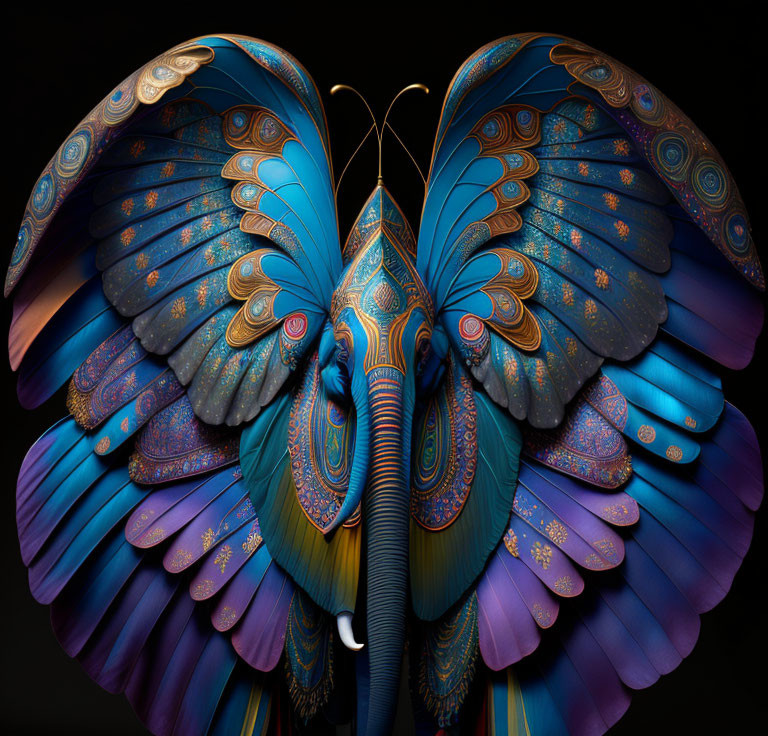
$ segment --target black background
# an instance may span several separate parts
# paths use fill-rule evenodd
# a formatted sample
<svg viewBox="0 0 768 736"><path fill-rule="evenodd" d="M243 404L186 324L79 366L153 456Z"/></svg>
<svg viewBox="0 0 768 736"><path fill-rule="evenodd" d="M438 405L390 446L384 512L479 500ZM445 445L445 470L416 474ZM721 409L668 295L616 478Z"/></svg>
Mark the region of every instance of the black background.
<svg viewBox="0 0 768 736"><path fill-rule="evenodd" d="M348 83L360 89L380 116L396 90L414 81L429 85L432 94L402 98L390 119L426 172L443 95L457 67L480 46L501 35L525 31L557 32L581 40L624 62L661 88L705 131L731 168L748 208L759 249L766 231L766 187L765 44L756 4L723 3L718 11L705 2L689 6L574 3L563 7L541 2L528 12L512 1L498 7L472 0L419 11L414 3L401 9L380 1L367 7L312 9L285 4L270 16L260 2L240 2L223 11L223 3L200 4L174 3L165 18L158 3L105 3L90 16L81 5L61 12L14 11L14 27L4 34L3 73L5 116L14 126L5 138L3 235L9 257L28 195L39 173L72 128L117 83L155 55L183 40L211 32L232 32L255 36L277 44L294 54L313 75L326 105L337 175L369 125L359 102L350 96L330 98L328 91L334 83ZM2 360L3 478L0 514L3 574L0 732L7 734L146 734L125 700L102 692L58 646L50 630L47 609L35 603L28 591L13 519L15 478L26 448L65 410L60 395L32 415L18 408L11 371ZM765 512L756 522L756 538L726 600L713 612L704 615L699 645L679 669L649 690L638 693L627 716L611 731L615 735L692 733L723 734L765 732L765 641L766 533ZM725 376L726 396L746 413L762 438L766 437L765 401L766 355L764 338L749 369ZM385 146L384 179L414 225L418 222L422 192L419 177L391 139ZM372 144L349 170L339 195L340 223L343 236L375 183L376 154ZM10 303L3 303L3 330L10 322Z"/></svg>

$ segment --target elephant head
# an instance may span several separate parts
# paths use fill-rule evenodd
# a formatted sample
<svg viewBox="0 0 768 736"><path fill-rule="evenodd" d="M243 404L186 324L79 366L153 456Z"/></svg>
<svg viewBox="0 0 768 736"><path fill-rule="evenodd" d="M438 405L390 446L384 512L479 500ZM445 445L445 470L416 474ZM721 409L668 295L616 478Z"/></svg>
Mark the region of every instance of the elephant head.
<svg viewBox="0 0 768 736"><path fill-rule="evenodd" d="M404 637L408 576L409 491L411 430L417 382L430 342L434 316L430 297L416 270L411 233L406 221L385 188L377 186L354 229L345 251L348 262L332 298L331 326L323 336L319 350L323 381L330 395L354 403L357 419L355 445L348 489L339 513L329 531L344 522L362 502L367 548L367 589L366 614L370 680L367 733L389 733L396 706Z"/></svg>

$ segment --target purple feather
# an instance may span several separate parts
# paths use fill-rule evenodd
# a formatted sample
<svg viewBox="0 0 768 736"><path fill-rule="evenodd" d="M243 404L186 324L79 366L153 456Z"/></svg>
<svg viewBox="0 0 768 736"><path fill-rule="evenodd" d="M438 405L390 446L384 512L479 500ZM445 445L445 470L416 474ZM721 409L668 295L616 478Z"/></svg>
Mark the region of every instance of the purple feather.
<svg viewBox="0 0 768 736"><path fill-rule="evenodd" d="M118 537L83 572L88 574L85 580L73 581L53 603L51 609L51 622L59 643L70 656L76 656L92 635L112 603L131 577L141 561L143 554Z"/></svg>
<svg viewBox="0 0 768 736"><path fill-rule="evenodd" d="M561 637L561 642L576 671L587 689L607 729L614 725L626 711L632 698L622 684L610 661L589 631L580 622L576 622L569 634Z"/></svg>
<svg viewBox="0 0 768 736"><path fill-rule="evenodd" d="M659 679L660 674L649 660L641 647L616 613L600 598L589 612L582 612L581 617L584 625L590 632L600 646L621 679L629 688L638 689L649 687Z"/></svg>
<svg viewBox="0 0 768 736"><path fill-rule="evenodd" d="M231 531L224 522L229 512L244 502L242 483L238 481L231 484L196 516L188 524L173 540L173 544L169 544L163 560L163 566L170 572L177 573L190 567L211 549L213 545L227 537Z"/></svg>
<svg viewBox="0 0 768 736"><path fill-rule="evenodd" d="M278 664L284 645L287 618L294 590L291 580L273 563L267 572L252 602L232 636L232 643L236 651L249 665L261 671L271 671Z"/></svg>
<svg viewBox="0 0 768 736"><path fill-rule="evenodd" d="M200 512L232 482L232 477L228 470L202 480L196 478L172 484L151 492L145 501L135 510L126 523L126 538L137 547L147 548L158 544L180 529Z"/></svg>
<svg viewBox="0 0 768 736"><path fill-rule="evenodd" d="M700 619L682 594L637 543L630 539L627 543L627 553L624 565L620 568L627 583L638 596L661 626L681 657L686 657L692 650L696 642L700 628Z"/></svg>
<svg viewBox="0 0 768 736"><path fill-rule="evenodd" d="M170 659L158 687L154 693L151 704L143 716L145 724L150 731L157 736L165 736L171 734L189 681L212 634L212 629L204 618L193 614L184 630Z"/></svg>
<svg viewBox="0 0 768 736"><path fill-rule="evenodd" d="M538 647L541 637L536 624L515 582L524 566L500 547L496 552L477 586L479 643L484 662L493 670L500 670L520 660L531 653ZM505 557L512 561L508 566Z"/></svg>
<svg viewBox="0 0 768 736"><path fill-rule="evenodd" d="M196 600L205 600L214 596L237 572L245 563L262 542L258 521L254 518L248 520L227 539L226 543L222 544L208 554L189 586L191 597Z"/></svg>
<svg viewBox="0 0 768 736"><path fill-rule="evenodd" d="M65 454L77 439L69 436L65 445L62 438L67 430L73 423L70 418L66 416L46 431L32 446L28 451L22 463L18 476L16 493L17 515L42 480L50 471L52 464Z"/></svg>
<svg viewBox="0 0 768 736"><path fill-rule="evenodd" d="M764 494L762 458L756 434L746 417L732 405L726 402L721 423L711 442L731 460L731 471L737 471L723 477L730 481L729 486L738 497L754 512L759 508ZM716 460L711 467L718 468L719 464Z"/></svg>
<svg viewBox="0 0 768 736"><path fill-rule="evenodd" d="M219 597L211 614L211 619L215 628L220 631L228 631L238 623L248 608L271 562L267 549L262 545L259 549L236 574Z"/></svg>
<svg viewBox="0 0 768 736"><path fill-rule="evenodd" d="M517 546L520 560L551 590L561 596L570 597L579 595L584 590L584 582L577 570L566 555L548 539L537 532L513 514L510 523L510 532L514 535L515 539L512 544Z"/></svg>
<svg viewBox="0 0 768 736"><path fill-rule="evenodd" d="M542 534L547 536L574 561L588 569L607 569L620 564L624 554L623 541L609 526L566 496L527 466L522 466L515 501L515 513Z"/></svg>
<svg viewBox="0 0 768 736"><path fill-rule="evenodd" d="M636 523L639 517L639 511L636 501L622 491L610 492L598 489L569 476L554 472L544 466L523 461L521 466L539 476L557 491L566 498L558 499L563 508L570 508L567 498L572 499L576 503L596 516L613 525L620 526L628 526Z"/></svg>
<svg viewBox="0 0 768 736"><path fill-rule="evenodd" d="M138 714L145 721L156 694L161 685L166 670L180 643L182 635L194 614L196 604L189 597L184 589L177 592L142 650L129 678L125 691L127 698Z"/></svg>
<svg viewBox="0 0 768 736"><path fill-rule="evenodd" d="M168 575L159 567L145 567L140 569L132 579L127 589L110 612L107 622L88 643L80 656L81 664L92 679L109 692L118 693L124 689L131 671L156 623L170 602L178 586L178 579Z"/></svg>

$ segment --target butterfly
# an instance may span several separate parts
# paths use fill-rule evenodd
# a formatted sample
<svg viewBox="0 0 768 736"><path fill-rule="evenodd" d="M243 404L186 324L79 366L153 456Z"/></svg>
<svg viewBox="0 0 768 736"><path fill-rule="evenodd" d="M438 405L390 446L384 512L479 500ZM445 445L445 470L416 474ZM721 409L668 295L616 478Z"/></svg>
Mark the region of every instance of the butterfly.
<svg viewBox="0 0 768 736"><path fill-rule="evenodd" d="M132 74L86 116L58 150L31 191L4 289L15 298L9 348L23 406L36 409L66 385L68 414L32 446L19 473L16 521L33 597L51 606L54 631L62 646L109 692L123 692L153 734L316 732L340 722L370 736L392 732L406 648L414 716L420 732L603 733L627 711L631 690L647 687L678 665L695 644L700 614L722 600L748 548L763 487L758 442L745 416L724 400L718 367L745 368L762 325L763 275L739 191L718 152L680 109L632 70L579 42L552 34L518 34L487 44L463 63L450 85L439 121L417 234L381 178L381 144L390 123L371 118L380 153L379 179L342 244L326 117L315 83L294 57L266 42L241 36L206 36L175 47Z"/></svg>

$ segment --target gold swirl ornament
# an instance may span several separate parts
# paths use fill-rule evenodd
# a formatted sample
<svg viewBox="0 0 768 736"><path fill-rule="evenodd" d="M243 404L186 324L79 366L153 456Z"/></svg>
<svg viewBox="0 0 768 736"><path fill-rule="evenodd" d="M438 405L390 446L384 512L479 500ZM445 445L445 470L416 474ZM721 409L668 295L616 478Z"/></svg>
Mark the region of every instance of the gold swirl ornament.
<svg viewBox="0 0 768 736"><path fill-rule="evenodd" d="M500 271L481 290L493 302L493 313L483 321L511 344L525 351L535 351L541 344L541 330L537 320L524 304L524 300L532 297L538 287L539 279L538 271L532 261L525 256L505 248L494 248L489 251L497 256L501 262Z"/></svg>
<svg viewBox="0 0 768 736"><path fill-rule="evenodd" d="M194 45L174 49L167 53L158 57L140 70L136 86L136 96L139 102L146 104L152 104L158 101L166 91L182 84L186 78L198 70L201 65L209 63L214 59L214 51L206 46Z"/></svg>
<svg viewBox="0 0 768 736"><path fill-rule="evenodd" d="M235 262L228 273L228 291L233 298L245 302L231 320L227 327L225 335L229 345L236 348L244 346L258 339L276 327L283 320L276 318L274 311L274 301L281 289L263 270L261 262L264 257L275 252L272 248L261 248L244 255Z"/></svg>

